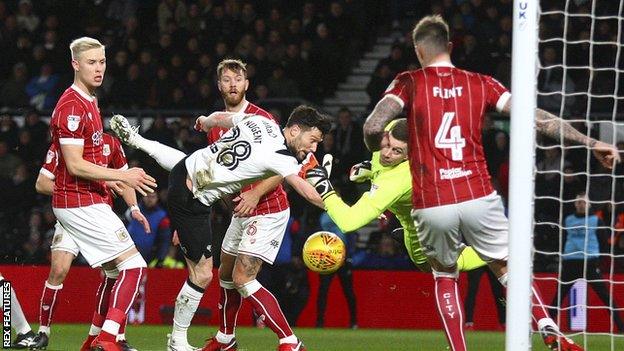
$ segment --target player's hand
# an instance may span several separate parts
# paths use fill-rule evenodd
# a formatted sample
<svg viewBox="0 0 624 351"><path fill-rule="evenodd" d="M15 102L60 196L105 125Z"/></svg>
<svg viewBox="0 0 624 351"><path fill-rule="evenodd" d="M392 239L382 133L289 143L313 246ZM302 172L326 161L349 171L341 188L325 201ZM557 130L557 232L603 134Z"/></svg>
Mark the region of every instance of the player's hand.
<svg viewBox="0 0 624 351"><path fill-rule="evenodd" d="M173 246L178 246L180 243L180 241L176 230L174 230L172 235L172 239L171 241Z"/></svg>
<svg viewBox="0 0 624 351"><path fill-rule="evenodd" d="M372 166L371 161L367 160L360 163L353 165L350 170L349 174L349 178L352 182L361 183L371 178L372 172Z"/></svg>
<svg viewBox="0 0 624 351"><path fill-rule="evenodd" d="M299 172L299 176L304 179L305 179L305 175L307 171L319 165L319 163L314 154L315 153L309 152L311 153L308 153L305 159L301 163L301 168Z"/></svg>
<svg viewBox="0 0 624 351"><path fill-rule="evenodd" d="M152 193L157 186L155 179L149 175L145 173L143 169L134 167L127 170L123 171L124 175L124 179L122 180L125 184L134 189L144 196L148 193Z"/></svg>
<svg viewBox="0 0 624 351"><path fill-rule="evenodd" d="M233 211L233 217L249 217L253 213L256 208L260 198L253 189L245 192L241 193L232 200L236 205Z"/></svg>
<svg viewBox="0 0 624 351"><path fill-rule="evenodd" d="M147 234L151 233L151 229L148 221L146 218L138 208L134 208L130 213L132 218L140 223Z"/></svg>
<svg viewBox="0 0 624 351"><path fill-rule="evenodd" d="M201 115L196 120L194 127L195 130L200 131L207 132L211 129L204 126L204 122L208 117Z"/></svg>
<svg viewBox="0 0 624 351"><path fill-rule="evenodd" d="M106 185L112 190L112 195L116 197L117 195L121 196L123 194L124 188L123 182L117 181L105 181Z"/></svg>
<svg viewBox="0 0 624 351"><path fill-rule="evenodd" d="M612 169L616 163L622 162L619 154L619 150L612 145L605 143L601 141L597 141L591 148L594 155L603 166L608 169Z"/></svg>
<svg viewBox="0 0 624 351"><path fill-rule="evenodd" d="M335 192L334 191L333 186L330 181L329 178L331 174L331 169L333 158L331 154L326 154L323 159L322 164L306 171L305 178L308 183L315 187L316 190L323 199Z"/></svg>

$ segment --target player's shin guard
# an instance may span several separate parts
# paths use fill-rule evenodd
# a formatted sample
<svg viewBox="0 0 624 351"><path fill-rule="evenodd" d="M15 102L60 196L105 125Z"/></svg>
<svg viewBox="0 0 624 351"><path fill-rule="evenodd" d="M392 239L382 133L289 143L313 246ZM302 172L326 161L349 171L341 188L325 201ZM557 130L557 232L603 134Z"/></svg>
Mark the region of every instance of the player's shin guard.
<svg viewBox="0 0 624 351"><path fill-rule="evenodd" d="M434 271L436 303L438 308L448 341L452 351L465 351L466 349L463 327L463 308L459 296L457 280L457 273L443 273Z"/></svg>
<svg viewBox="0 0 624 351"><path fill-rule="evenodd" d="M235 333L236 324L238 313L242 305L242 298L240 294L236 289L232 281L228 281L220 280L220 291L219 310L220 325L219 332L224 335L234 335ZM220 342L227 342L230 340L218 340Z"/></svg>
<svg viewBox="0 0 624 351"><path fill-rule="evenodd" d="M44 288L42 293L40 305L39 321L40 325L39 327L39 331L49 335L50 333L50 326L58 294L63 287L63 283L57 286L49 284L47 280L44 284Z"/></svg>
<svg viewBox="0 0 624 351"><path fill-rule="evenodd" d="M187 332L205 290L197 286L187 279L187 280L182 287L176 299L175 304L173 323L172 339L177 340L181 340L185 343L187 343Z"/></svg>
<svg viewBox="0 0 624 351"><path fill-rule="evenodd" d="M111 292L119 274L118 270L111 270L109 271L104 271L104 275L96 293L96 307L93 314L91 326L89 332L90 337L99 335L107 313L108 311Z"/></svg>
<svg viewBox="0 0 624 351"><path fill-rule="evenodd" d="M243 287L238 289L239 293L252 304L253 307L257 314L264 317L264 322L272 331L276 333L280 340L280 343L286 342L295 343L297 342L289 325L282 311L276 298L256 280L252 280L244 285ZM287 338L293 339L295 341L283 340Z"/></svg>
<svg viewBox="0 0 624 351"><path fill-rule="evenodd" d="M101 332L98 339L102 341L108 341L115 342L120 326L125 323L127 313L137 294L139 286L146 264L138 252L121 263L117 265L119 275L116 281L110 296L109 307Z"/></svg>

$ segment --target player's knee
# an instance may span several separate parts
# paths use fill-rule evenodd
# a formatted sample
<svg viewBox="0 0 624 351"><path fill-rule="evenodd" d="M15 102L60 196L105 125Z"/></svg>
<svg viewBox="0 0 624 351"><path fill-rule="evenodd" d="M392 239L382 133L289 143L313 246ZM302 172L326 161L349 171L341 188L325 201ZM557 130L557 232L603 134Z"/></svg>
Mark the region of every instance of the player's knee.
<svg viewBox="0 0 624 351"><path fill-rule="evenodd" d="M49 276L48 281L48 282L53 285L57 285L62 284L68 273L70 268L69 266L61 265L52 265Z"/></svg>
<svg viewBox="0 0 624 351"><path fill-rule="evenodd" d="M146 262L145 261L141 255L138 252L133 255L125 259L121 262L117 264L117 270L120 271L131 269L142 268L146 268L147 266Z"/></svg>
<svg viewBox="0 0 624 351"><path fill-rule="evenodd" d="M212 270L200 270L196 272L194 276L193 283L204 289L209 285L213 278L213 275Z"/></svg>
<svg viewBox="0 0 624 351"><path fill-rule="evenodd" d="M219 279L222 281L232 281L232 270L227 268L222 265L219 268Z"/></svg>
<svg viewBox="0 0 624 351"><path fill-rule="evenodd" d="M246 298L250 296L262 288L262 286L257 280L253 279L254 280L249 281L241 286L236 285L236 281L234 284L235 284L238 291L243 298Z"/></svg>

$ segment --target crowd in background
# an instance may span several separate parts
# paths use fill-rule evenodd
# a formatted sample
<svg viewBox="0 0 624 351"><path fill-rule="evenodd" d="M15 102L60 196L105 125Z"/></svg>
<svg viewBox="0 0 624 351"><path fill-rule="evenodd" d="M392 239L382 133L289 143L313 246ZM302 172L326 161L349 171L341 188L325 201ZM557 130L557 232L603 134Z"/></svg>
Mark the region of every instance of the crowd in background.
<svg viewBox="0 0 624 351"><path fill-rule="evenodd" d="M245 60L251 85L246 98L261 105L268 98L302 98L317 104L332 94L380 32L396 39L386 59L381 59L366 89L371 98L370 111L398 72L419 67L410 36L411 25L423 14L438 13L445 17L451 26L454 62L458 67L489 74L510 88L511 56L512 0L392 1L383 6L378 1L244 1L240 0L84 1L0 1L0 107L8 108L0 113L0 216L0 262L47 263L55 219L47 197L36 194L34 184L49 143L47 123L40 116L48 116L59 95L73 81L67 42L83 34L101 39L105 45L108 60L106 78L97 98L104 115L112 111L149 110L154 122L141 134L189 153L206 145L205 137L192 129L196 115L188 111L212 111L223 107L216 85L216 64L226 56ZM624 254L624 238L618 234L624 229L624 212L617 194L624 194L620 180L594 162L584 149L561 149L554 140L538 140L535 244L539 252L536 256L536 269L546 271L556 270L557 256L548 253L562 251L562 219L575 210L571 201L581 189L587 191L595 209L611 229L602 252ZM566 117L600 119L610 114L618 100L613 97L594 97L589 105L586 96L568 96L549 93L578 91L616 96L616 70L597 71L591 80L588 69L563 69L561 64L572 66L614 67L614 45L590 45L583 40L592 37L594 41L617 42L613 21L598 21L592 34L585 17L575 17L566 34L567 40L581 40L578 44L569 44L564 57L560 41L548 41L540 47L539 106ZM327 152L335 156L333 183L347 201L353 202L364 189L348 181L348 168L370 156L363 144L361 124L366 115L357 115L345 107L335 115L335 127L316 152L319 159ZM414 269L400 245L393 241L388 232L397 224L392 221L373 227L350 240L354 268ZM509 136L504 123L488 117L484 122L483 143L493 183L504 198L508 199L509 155ZM286 256L297 254L306 236L320 229L320 212L308 206L295 194L290 194L293 219L288 233L293 239ZM145 154L126 149L130 166L141 166L159 182L159 207L166 208L167 173ZM555 14L542 17L540 34L542 39L561 37L564 17ZM166 240L158 240L154 266L177 266L179 258ZM229 223L229 210L224 206L213 213L214 233L223 233ZM571 10L587 13L591 9L589 1L573 1ZM283 110L269 109L282 123L289 116ZM557 2L543 1L542 10L553 10ZM163 111L187 111L168 119ZM582 123L574 124L584 132L597 133ZM24 125L16 124L16 112L23 117ZM610 14L611 6L603 6L600 14ZM115 204L121 215L125 209L122 204ZM622 176L621 165L613 172Z"/></svg>

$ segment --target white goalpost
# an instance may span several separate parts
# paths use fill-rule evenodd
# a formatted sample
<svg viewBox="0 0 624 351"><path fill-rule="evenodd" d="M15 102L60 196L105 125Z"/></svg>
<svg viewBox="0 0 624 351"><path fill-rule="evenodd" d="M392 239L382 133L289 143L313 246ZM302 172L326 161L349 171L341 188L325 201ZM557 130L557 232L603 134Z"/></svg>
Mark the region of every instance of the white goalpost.
<svg viewBox="0 0 624 351"><path fill-rule="evenodd" d="M621 56L624 40L622 36L624 0L513 0L512 93L509 202L510 235L509 278L507 292L507 315L506 350L523 351L531 349L532 338L531 301L531 282L536 282L549 309L557 313L556 322L564 333L587 351L610 350L624 350L624 234L624 202L624 166L610 170L600 167L587 146L569 145L562 141L543 138L535 133L535 108L540 107L564 119L587 134L608 143L624 142L624 115L621 111L624 103L624 62ZM586 196L591 208L583 215L574 202L578 196ZM556 300L557 295L567 295L560 301ZM539 273L534 274L533 261Z"/></svg>
<svg viewBox="0 0 624 351"><path fill-rule="evenodd" d="M531 300L531 293L533 225L534 151L535 134L534 129L534 118L536 103L537 14L538 0L514 0L513 17L512 74L512 104L510 134L510 170L509 189L510 253L508 262L509 276L507 288L506 350L522 351L531 350L531 318L530 314Z"/></svg>

